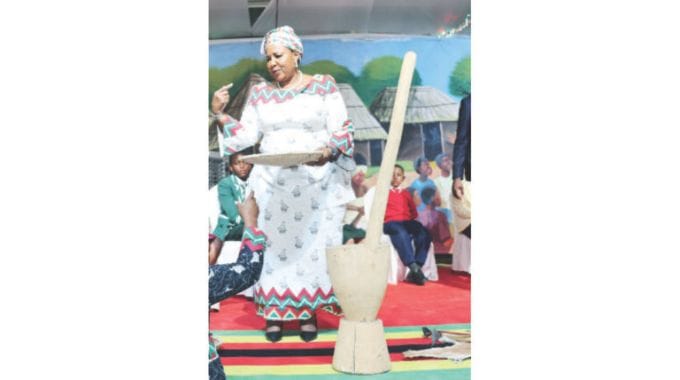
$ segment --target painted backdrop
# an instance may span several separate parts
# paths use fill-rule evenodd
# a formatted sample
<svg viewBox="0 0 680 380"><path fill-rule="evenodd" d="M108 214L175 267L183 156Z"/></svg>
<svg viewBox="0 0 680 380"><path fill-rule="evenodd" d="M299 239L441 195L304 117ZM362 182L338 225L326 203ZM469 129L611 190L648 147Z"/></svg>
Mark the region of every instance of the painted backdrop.
<svg viewBox="0 0 680 380"><path fill-rule="evenodd" d="M324 61L336 71L338 83L341 78L353 85L368 106L374 94L370 90L373 86L368 83L364 85L352 82L363 81L386 80L392 86L396 85L396 81L389 82L395 74L393 67L386 67L387 72L380 74L380 66L385 63L386 57L395 57L399 59L410 49L418 54L416 80L420 80L420 84L434 87L452 96L455 100L459 100L469 89L470 37L464 35L447 38L415 36L409 37L362 38L345 36L332 38L302 37L305 50L303 61L303 71L309 72L309 68L324 67L318 61ZM211 42L209 50L210 82L210 94L220 85L216 81L230 77L235 79L252 71L266 73L262 57L259 53L261 39L239 39ZM458 65L459 71L452 82L452 76Z"/></svg>
<svg viewBox="0 0 680 380"><path fill-rule="evenodd" d="M375 127L371 123L377 122L387 131L391 107L390 92L382 93L386 88L396 86L401 64L401 57L410 49L418 54L416 70L412 84L417 91L409 101L404 134L398 160L412 160L421 154L432 160L441 152L452 153L459 100L470 92L470 37L465 35L449 37L412 36L386 37L342 35L327 37L302 37L305 48L301 69L308 74L320 73L333 75L338 83L347 83L351 88L349 96L356 95L373 120L363 120L364 116L356 115L354 119L356 129ZM223 84L233 82L232 98L247 82L250 74L257 73L266 80L270 80L262 57L259 53L261 39L224 40L211 42L209 49L209 76L208 103L213 92ZM362 139L358 130L357 158L375 166L380 160L385 140L375 133L367 133L366 139ZM346 90L343 95L348 103Z"/></svg>
<svg viewBox="0 0 680 380"><path fill-rule="evenodd" d="M417 63L410 95L403 135L397 160L406 169L407 179L402 186L408 187L416 178L412 163L418 156L426 156L433 170L429 177L436 179L441 173L433 159L443 152L451 158L457 123L459 102L462 97L470 93L470 37L465 35L446 37L415 36L383 37L352 35L325 37L302 37L305 51L301 67L302 71L309 74L319 73L332 75L338 83L355 128L355 161L370 166L369 176L376 170L381 161L389 124L395 89L397 84L403 55L410 50L417 53ZM209 74L208 105L213 92L222 85L232 82L231 101L227 108L230 114L239 117L249 88L258 81L270 80L262 57L259 53L261 38L212 41L209 48ZM449 225L452 217L446 196L442 196L444 202L437 209L445 214ZM216 182L223 172L221 168L216 171L211 169L211 184ZM216 135L210 139L211 149L216 149Z"/></svg>

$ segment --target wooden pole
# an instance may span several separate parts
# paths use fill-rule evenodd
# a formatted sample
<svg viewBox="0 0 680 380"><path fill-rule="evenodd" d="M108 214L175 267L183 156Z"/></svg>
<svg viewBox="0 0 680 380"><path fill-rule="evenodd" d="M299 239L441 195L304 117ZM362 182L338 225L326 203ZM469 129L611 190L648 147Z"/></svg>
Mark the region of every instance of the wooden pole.
<svg viewBox="0 0 680 380"><path fill-rule="evenodd" d="M402 65L395 98L395 102L392 111L388 137L378 175L376 187L376 191L368 223L365 244L370 248L376 247L382 234L384 218L393 170L395 164L402 135L406 109L410 92L410 87L416 62L416 54L410 51L405 54Z"/></svg>

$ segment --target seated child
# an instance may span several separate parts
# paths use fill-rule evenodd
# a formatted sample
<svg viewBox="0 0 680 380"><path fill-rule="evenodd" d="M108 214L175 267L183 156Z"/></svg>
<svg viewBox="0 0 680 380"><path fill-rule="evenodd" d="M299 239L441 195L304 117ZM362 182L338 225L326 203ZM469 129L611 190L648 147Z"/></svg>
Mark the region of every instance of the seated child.
<svg viewBox="0 0 680 380"><path fill-rule="evenodd" d="M413 196L417 211L420 212L426 208L426 204L423 202L422 191L427 188L437 189L435 182L429 177L432 173L432 169L429 162L425 156L420 156L414 160L413 165L414 169L419 176L415 178L408 188L409 191ZM434 206L439 206L439 203Z"/></svg>
<svg viewBox="0 0 680 380"><path fill-rule="evenodd" d="M236 203L243 201L245 194L246 182L252 169L253 165L242 160L242 156L250 154L253 150L249 148L245 150L229 156L229 174L220 180L218 184L218 194L220 206L220 214L215 228L213 232L215 239L210 243L209 262L211 265L216 263L225 240L236 241L240 240L243 233L243 223L236 207Z"/></svg>
<svg viewBox="0 0 680 380"><path fill-rule="evenodd" d="M256 282L262 270L265 236L257 227L258 207L251 193L243 202L237 205L244 227L242 242L237 263L210 265L209 270L209 305L219 302L248 288ZM209 340L209 380L215 380L226 379L215 342L210 335Z"/></svg>
<svg viewBox="0 0 680 380"><path fill-rule="evenodd" d="M392 244L398 253L403 264L410 269L406 281L420 285L424 285L426 278L421 269L426 260L431 241L431 237L423 225L416 220L418 214L412 197L408 190L399 187L404 180L404 169L399 165L395 165L384 219L383 232L389 236Z"/></svg>
<svg viewBox="0 0 680 380"><path fill-rule="evenodd" d="M453 245L453 240L446 215L435 206L438 195L434 189L430 188L425 188L422 192L422 198L426 208L418 213L418 220L428 231L433 240L434 248L436 253L448 253Z"/></svg>
<svg viewBox="0 0 680 380"><path fill-rule="evenodd" d="M346 213L343 220L343 245L349 242L353 244L359 243L367 235L364 227L365 223L363 216L365 215L364 204L364 197L368 190L368 188L364 182L367 170L367 166L358 164L352 173L351 181L351 185L355 193L356 199L348 203L346 207Z"/></svg>

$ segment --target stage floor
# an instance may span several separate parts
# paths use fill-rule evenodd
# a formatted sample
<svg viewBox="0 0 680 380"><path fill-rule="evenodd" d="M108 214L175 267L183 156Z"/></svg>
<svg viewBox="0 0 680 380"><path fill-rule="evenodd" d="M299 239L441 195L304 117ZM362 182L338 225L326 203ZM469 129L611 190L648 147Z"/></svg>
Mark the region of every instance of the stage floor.
<svg viewBox="0 0 680 380"><path fill-rule="evenodd" d="M222 363L229 379L255 380L260 379L292 380L301 378L306 380L350 378L331 369L332 354L339 321L338 317L323 312L318 315L320 333L318 339L309 343L302 342L295 330L296 323L285 324L284 338L275 344L266 341L263 334L264 320L255 315L254 303L244 297L238 296L222 302L220 312L210 312L210 326L213 336L223 341L219 348ZM392 367L391 372L371 377L382 379L470 379L471 360L456 362L445 359L405 359L401 353L405 348L430 345L431 339L422 337L422 326L444 330L470 331L470 276L451 272L450 266L439 266L439 282L429 282L424 286L402 283L388 286L378 317L384 323L387 342L391 353Z"/></svg>

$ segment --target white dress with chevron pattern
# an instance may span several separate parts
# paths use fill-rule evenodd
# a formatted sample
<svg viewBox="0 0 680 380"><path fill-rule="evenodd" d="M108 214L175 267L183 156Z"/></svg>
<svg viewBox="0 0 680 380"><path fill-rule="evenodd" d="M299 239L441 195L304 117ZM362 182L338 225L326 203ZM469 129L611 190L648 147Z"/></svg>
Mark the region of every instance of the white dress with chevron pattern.
<svg viewBox="0 0 680 380"><path fill-rule="evenodd" d="M254 286L254 296L258 314L273 320L307 319L319 308L335 313L340 312L330 281L326 265L325 248L342 244L342 222L346 203L355 198L350 186L350 173L333 162L318 167L303 165L285 168L274 166L255 165L251 173L248 186L253 190L260 209L258 224L267 236L264 266L260 279ZM224 151L228 154L253 145L260 140L260 153L280 153L315 150L327 146L335 147L344 155L351 156L353 149L353 128L348 119L344 102L332 76L315 75L309 84L298 90L281 90L264 83L253 87L240 122L228 117L224 124Z"/></svg>

